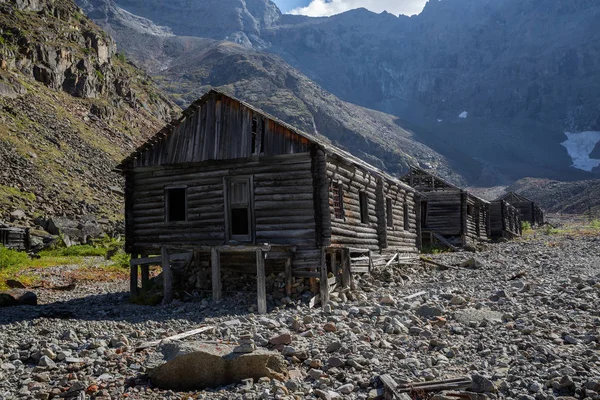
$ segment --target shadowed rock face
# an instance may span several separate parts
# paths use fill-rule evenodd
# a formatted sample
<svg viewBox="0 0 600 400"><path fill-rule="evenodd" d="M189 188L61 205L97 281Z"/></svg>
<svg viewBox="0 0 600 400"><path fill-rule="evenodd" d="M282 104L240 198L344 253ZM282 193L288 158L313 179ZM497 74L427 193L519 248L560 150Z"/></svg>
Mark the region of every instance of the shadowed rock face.
<svg viewBox="0 0 600 400"><path fill-rule="evenodd" d="M429 1L421 15L411 17L377 14L361 9L326 18L281 15L272 3L262 0L249 1L229 0L216 6L213 1L170 2L161 6L136 0L81 0L87 3L112 4L166 26L176 34L230 40L254 49L274 53L326 90L342 100L399 117L398 124L415 132L420 142L454 161L453 166L474 185L506 184L525 176L559 179L591 178L595 175L571 168L572 161L563 147L564 133L600 129L600 114L596 97L600 90L600 28L596 22L600 15L600 4L593 0L570 1L562 0L457 0ZM183 52L173 53L174 48L185 48L190 39L175 44L162 41L163 49L150 56L146 47L137 44L130 34L116 32L116 38L132 56L161 73L167 88L175 77L171 66L178 65ZM177 81L195 84L200 76L194 71L186 75L178 71ZM118 23L108 17L93 17L106 28L118 30ZM219 84L238 85L243 78L232 75Z"/></svg>
<svg viewBox="0 0 600 400"><path fill-rule="evenodd" d="M152 370L149 375L152 383L158 388L184 391L218 387L240 382L244 379L251 378L255 380L265 377L282 381L288 378L286 362L279 353L260 349L245 354L233 353L233 347L225 345L212 345L197 343L184 343L180 344L166 344L162 349L166 363Z"/></svg>

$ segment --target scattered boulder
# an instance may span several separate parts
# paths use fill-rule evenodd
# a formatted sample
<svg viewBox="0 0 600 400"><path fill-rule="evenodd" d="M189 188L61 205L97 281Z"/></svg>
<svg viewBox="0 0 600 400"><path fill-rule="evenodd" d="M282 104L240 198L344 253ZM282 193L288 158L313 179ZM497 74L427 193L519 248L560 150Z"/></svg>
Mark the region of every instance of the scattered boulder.
<svg viewBox="0 0 600 400"><path fill-rule="evenodd" d="M6 292L0 293L0 307L8 307L15 306L24 305L37 306L37 295L34 293L26 290L20 289L14 289Z"/></svg>
<svg viewBox="0 0 600 400"><path fill-rule="evenodd" d="M156 387L174 390L196 390L238 383L245 379L251 378L257 380L265 377L282 381L287 380L289 376L285 360L279 353L260 349L250 353L233 353L233 347L224 345L211 345L196 343L183 343L181 344L165 344L162 349L166 363L152 370L149 375L151 381Z"/></svg>
<svg viewBox="0 0 600 400"><path fill-rule="evenodd" d="M496 392L496 388L491 380L481 375L476 374L471 377L472 381L471 385L470 390L476 393L488 393L488 392L492 393Z"/></svg>

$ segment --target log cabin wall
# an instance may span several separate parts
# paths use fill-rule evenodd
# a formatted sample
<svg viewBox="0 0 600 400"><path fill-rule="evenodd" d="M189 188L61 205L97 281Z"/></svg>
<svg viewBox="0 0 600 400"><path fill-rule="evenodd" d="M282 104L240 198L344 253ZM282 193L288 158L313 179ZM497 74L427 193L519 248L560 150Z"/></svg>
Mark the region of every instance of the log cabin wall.
<svg viewBox="0 0 600 400"><path fill-rule="evenodd" d="M179 165L157 168L137 168L133 173L132 191L134 195L132 210L128 218L127 228L133 238L128 241L132 253L153 254L163 246L191 249L199 245L223 245L229 240L226 230L226 197L228 179L239 177L249 178L252 183L252 220L253 242L299 246L298 263L306 262L306 258L316 260L314 256L316 245L314 204L313 199L313 179L311 171L311 157L309 152L289 155L236 160L211 161L192 165ZM167 188L185 188L187 196L187 220L183 222L167 222L167 205L166 192Z"/></svg>
<svg viewBox="0 0 600 400"><path fill-rule="evenodd" d="M329 181L329 211L331 223L331 246L336 247L348 247L361 248L377 251L414 253L418 252L417 243L417 212L415 193L384 177L378 176L366 170L347 162L336 156L327 156L327 177ZM342 199L342 203L336 198L334 193L339 193ZM388 219L388 202L392 217ZM361 203L366 214L361 216ZM407 229L405 229L405 217ZM361 201L361 192L363 197Z"/></svg>
<svg viewBox="0 0 600 400"><path fill-rule="evenodd" d="M425 230L436 232L446 237L457 237L462 236L463 232L463 203L461 191L451 190L446 190L442 191L426 192L427 204L427 218Z"/></svg>
<svg viewBox="0 0 600 400"><path fill-rule="evenodd" d="M511 238L518 236L522 233L519 214L518 210L507 202L503 200L498 200L491 203L490 207L491 217L491 236L494 240L502 237Z"/></svg>
<svg viewBox="0 0 600 400"><path fill-rule="evenodd" d="M475 242L488 239L488 218L489 208L488 203L466 192L467 209L466 224L466 232L463 232L467 242Z"/></svg>

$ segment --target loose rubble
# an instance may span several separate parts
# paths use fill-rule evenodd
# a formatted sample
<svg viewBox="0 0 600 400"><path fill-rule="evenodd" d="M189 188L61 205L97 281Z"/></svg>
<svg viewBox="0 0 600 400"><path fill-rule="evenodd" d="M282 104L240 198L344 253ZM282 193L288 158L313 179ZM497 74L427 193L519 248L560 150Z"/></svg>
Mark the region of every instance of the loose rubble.
<svg viewBox="0 0 600 400"><path fill-rule="evenodd" d="M212 304L209 299L153 307L128 304L127 282L100 283L94 286L79 285L72 292L39 291L39 306L23 306L1 309L0 320L0 399L59 398L130 399L374 399L383 395L383 383L377 378L387 373L399 384L429 382L466 377L472 382L463 392L470 399L600 399L600 237L541 236L524 240L490 245L478 253L455 253L431 255L434 260L457 268L443 271L424 265L391 269L374 277L364 276L355 278L357 289L333 292L328 307L312 309L298 300L273 309L263 316L248 313L248 305L255 303L255 293L229 294L220 304ZM285 365L286 378L269 375L244 378L200 391L180 392L162 389L152 379L152 369L164 363L164 346L197 348L210 345L243 358L255 354L275 354ZM216 326L212 330L173 343L136 351L137 345L194 329L204 325ZM420 398L414 393L403 393L401 398ZM452 398L438 394L437 399ZM407 299L411 294L426 293Z"/></svg>

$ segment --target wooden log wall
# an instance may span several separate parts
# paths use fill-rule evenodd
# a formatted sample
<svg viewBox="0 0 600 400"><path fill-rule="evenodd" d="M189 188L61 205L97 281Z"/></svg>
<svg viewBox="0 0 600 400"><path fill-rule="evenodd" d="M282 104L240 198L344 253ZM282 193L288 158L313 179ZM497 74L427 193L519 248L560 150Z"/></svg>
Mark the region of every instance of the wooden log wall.
<svg viewBox="0 0 600 400"><path fill-rule="evenodd" d="M519 212L514 206L503 200L499 200L491 203L490 207L491 211L491 237L495 239L502 237L510 238L521 235L522 231L521 226L521 221L519 216Z"/></svg>
<svg viewBox="0 0 600 400"><path fill-rule="evenodd" d="M426 230L436 232L446 237L457 237L462 235L463 216L461 191L455 190L444 190L435 192L427 192L426 196L428 209Z"/></svg>
<svg viewBox="0 0 600 400"><path fill-rule="evenodd" d="M467 193L466 199L468 208L471 210L471 214L467 213L466 221L467 225L466 237L468 241L476 241L488 239L488 228L487 223L489 210L488 205L479 199Z"/></svg>
<svg viewBox="0 0 600 400"><path fill-rule="evenodd" d="M301 246L297 256L299 265L309 259L313 261L317 260L316 253L315 217L314 213L312 165L310 152L298 154L250 159L207 162L191 165L179 165L156 168L139 168L135 170L133 182L134 201L127 225L133 233L131 247L135 253L153 254L161 246L192 249L200 245L222 245L226 241L224 183L226 177L252 175L254 185L254 218L256 242ZM165 188L170 186L187 187L187 222L165 223Z"/></svg>
<svg viewBox="0 0 600 400"><path fill-rule="evenodd" d="M0 227L0 245L13 250L25 251L29 250L30 244L30 236L29 229L15 228L4 228Z"/></svg>
<svg viewBox="0 0 600 400"><path fill-rule="evenodd" d="M343 192L344 219L335 219L333 191L329 189L329 211L331 222L331 245L338 247L355 247L378 251L382 250L411 253L417 252L417 225L415 198L413 193L390 181L374 175L368 171L346 162L336 156L327 156L327 174L330 184L336 184L341 183ZM360 200L360 192L365 192L367 197L368 223L361 223ZM394 227L387 227L386 212L386 198L392 198ZM408 208L409 231L404 231L404 205L406 201Z"/></svg>
<svg viewBox="0 0 600 400"><path fill-rule="evenodd" d="M161 137L156 139L138 156L133 165L135 167L146 167L150 166L200 162L210 160L223 160L249 157L263 150L263 155L268 156L308 152L310 147L309 140L293 132L282 125L243 105L236 100L223 96L216 95L211 97L202 105L191 110L184 119ZM256 118L255 129L255 138L253 142L253 118Z"/></svg>

